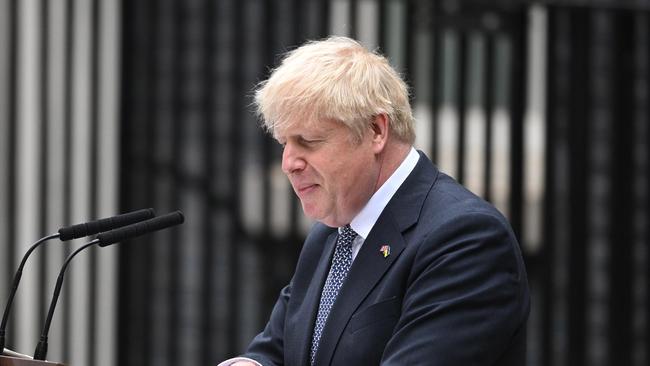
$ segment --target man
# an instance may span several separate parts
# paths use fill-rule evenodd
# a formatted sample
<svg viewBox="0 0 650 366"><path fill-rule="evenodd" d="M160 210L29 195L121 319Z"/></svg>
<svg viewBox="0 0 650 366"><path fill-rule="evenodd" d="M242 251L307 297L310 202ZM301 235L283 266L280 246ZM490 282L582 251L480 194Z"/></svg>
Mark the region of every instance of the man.
<svg viewBox="0 0 650 366"><path fill-rule="evenodd" d="M491 206L439 171L424 154L411 147L414 141L413 121L406 85L384 57L369 51L351 39L335 37L305 45L289 53L256 94L256 104L266 127L283 146L282 169L287 175L307 217L318 220L305 241L293 278L281 292L265 329L253 340L244 356L226 361L221 365L488 365L524 365L529 297L526 274L517 241L507 221Z"/></svg>

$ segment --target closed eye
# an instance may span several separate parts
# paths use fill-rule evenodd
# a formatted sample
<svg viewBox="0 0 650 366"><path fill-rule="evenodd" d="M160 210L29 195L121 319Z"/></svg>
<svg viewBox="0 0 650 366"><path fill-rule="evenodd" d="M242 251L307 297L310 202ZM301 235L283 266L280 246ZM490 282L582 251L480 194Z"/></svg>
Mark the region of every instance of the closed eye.
<svg viewBox="0 0 650 366"><path fill-rule="evenodd" d="M277 139L277 142L281 145L283 150L284 150L289 143L297 147L301 147L307 149L311 149L316 147L326 141L324 138L307 138L303 136L297 135L296 136L292 136L288 138Z"/></svg>
<svg viewBox="0 0 650 366"><path fill-rule="evenodd" d="M298 138L297 142L301 145L307 147L312 147L324 141L325 140L319 139L309 139L302 137L298 137Z"/></svg>

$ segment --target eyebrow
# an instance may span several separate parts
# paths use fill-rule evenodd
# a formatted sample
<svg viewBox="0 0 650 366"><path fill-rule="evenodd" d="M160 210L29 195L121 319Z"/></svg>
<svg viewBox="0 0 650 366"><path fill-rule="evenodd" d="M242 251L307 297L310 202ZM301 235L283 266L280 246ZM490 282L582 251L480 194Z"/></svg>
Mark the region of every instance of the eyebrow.
<svg viewBox="0 0 650 366"><path fill-rule="evenodd" d="M324 127L323 126L319 126L320 129L316 132L312 132L306 131L300 131L296 133L284 135L280 135L279 133L274 133L274 138L279 141L283 138L286 139L293 137L300 137L304 138L307 136L311 137L315 134L320 138L324 138L328 137L331 132L336 128L332 126L328 126Z"/></svg>

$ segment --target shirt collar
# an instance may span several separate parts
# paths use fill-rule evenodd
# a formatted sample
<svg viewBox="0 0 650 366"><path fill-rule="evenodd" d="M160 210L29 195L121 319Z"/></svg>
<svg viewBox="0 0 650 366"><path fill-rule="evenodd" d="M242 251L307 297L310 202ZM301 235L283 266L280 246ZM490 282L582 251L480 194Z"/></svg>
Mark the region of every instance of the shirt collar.
<svg viewBox="0 0 650 366"><path fill-rule="evenodd" d="M365 240L384 209L392 197L403 183L415 167L419 159L419 154L412 146L407 156L388 179L372 196L364 207L353 219L350 224L351 228L360 236Z"/></svg>

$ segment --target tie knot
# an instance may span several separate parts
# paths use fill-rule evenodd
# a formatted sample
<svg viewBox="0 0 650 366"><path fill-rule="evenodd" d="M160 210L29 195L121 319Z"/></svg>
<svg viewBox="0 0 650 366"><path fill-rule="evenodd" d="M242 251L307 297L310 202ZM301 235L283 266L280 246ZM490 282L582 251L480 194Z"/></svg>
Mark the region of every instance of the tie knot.
<svg viewBox="0 0 650 366"><path fill-rule="evenodd" d="M350 245L354 239L358 234L348 225L345 225L345 226L341 228L339 235L339 239L338 241L343 244Z"/></svg>

